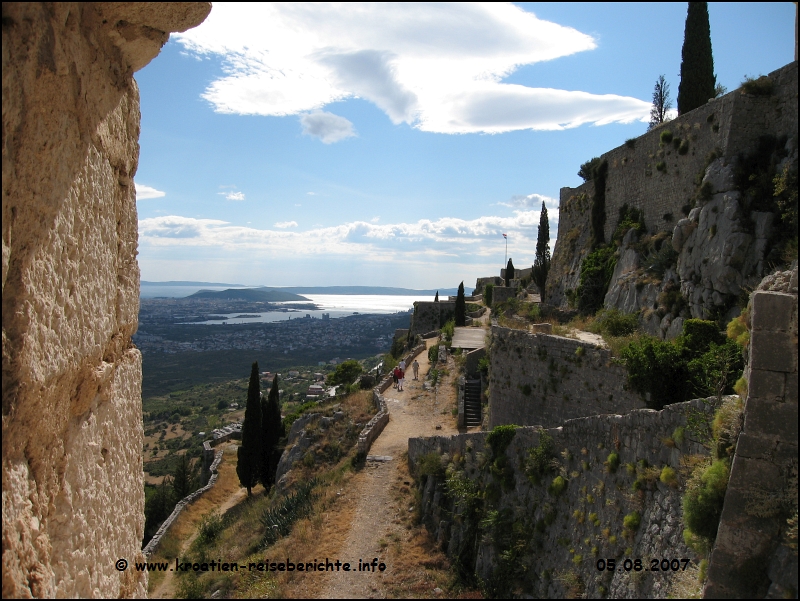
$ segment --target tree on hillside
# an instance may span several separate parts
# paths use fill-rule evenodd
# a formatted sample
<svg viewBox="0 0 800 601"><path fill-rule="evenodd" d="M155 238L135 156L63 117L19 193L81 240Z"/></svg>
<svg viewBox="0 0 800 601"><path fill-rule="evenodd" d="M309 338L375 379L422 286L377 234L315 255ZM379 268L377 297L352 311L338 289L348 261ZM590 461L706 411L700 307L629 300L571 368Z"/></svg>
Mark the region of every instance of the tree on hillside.
<svg viewBox="0 0 800 601"><path fill-rule="evenodd" d="M650 113L650 120L648 129L652 129L660 125L669 120L667 113L672 107L672 100L670 96L670 86L666 81L664 75L660 75L655 85L653 93L653 102Z"/></svg>
<svg viewBox="0 0 800 601"><path fill-rule="evenodd" d="M172 485L176 501L181 500L199 487L199 475L196 468L192 469L191 461L187 455L183 454L178 458L172 482Z"/></svg>
<svg viewBox="0 0 800 601"><path fill-rule="evenodd" d="M506 268L505 276L505 285L510 287L510 280L514 279L515 273L513 263L511 258L509 258Z"/></svg>
<svg viewBox="0 0 800 601"><path fill-rule="evenodd" d="M260 480L267 492L275 482L275 477L281 453L279 446L280 439L286 434L281 417L278 383L278 376L275 375L268 397L261 400L262 423L262 450L261 473Z"/></svg>
<svg viewBox="0 0 800 601"><path fill-rule="evenodd" d="M362 365L356 360L350 360L344 361L344 362L337 366L336 370L328 376L327 381L328 385L349 385L355 382L355 381L362 371Z"/></svg>
<svg viewBox="0 0 800 601"><path fill-rule="evenodd" d="M683 114L705 104L716 95L716 81L714 70L707 2L689 2L682 52L682 57L679 88L677 102L679 114Z"/></svg>
<svg viewBox="0 0 800 601"><path fill-rule="evenodd" d="M466 309L464 285L463 286L463 281L459 284L455 306L455 326L462 327L466 325Z"/></svg>
<svg viewBox="0 0 800 601"><path fill-rule="evenodd" d="M242 430L242 442L238 449L237 465L236 469L241 485L247 489L247 495L251 496L251 489L258 483L261 472L262 447L261 443L262 437L262 424L259 375L257 362L253 362L251 369L251 373L248 390L247 402Z"/></svg>
<svg viewBox="0 0 800 601"><path fill-rule="evenodd" d="M547 210L543 201L542 206L537 241L535 261L532 267L531 278L538 288L540 292L541 301L544 302L545 298L545 286L550 266L551 260L549 245L550 238L549 233L549 223Z"/></svg>

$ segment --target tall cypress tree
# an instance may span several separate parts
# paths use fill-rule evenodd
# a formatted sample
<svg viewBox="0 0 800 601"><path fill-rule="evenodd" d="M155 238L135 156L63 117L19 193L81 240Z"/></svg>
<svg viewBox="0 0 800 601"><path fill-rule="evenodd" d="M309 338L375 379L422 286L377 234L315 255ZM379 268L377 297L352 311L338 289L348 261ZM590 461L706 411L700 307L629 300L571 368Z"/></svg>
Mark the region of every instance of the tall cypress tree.
<svg viewBox="0 0 800 601"><path fill-rule="evenodd" d="M515 277L515 271L511 257L508 261L505 274L505 285L510 287L510 281Z"/></svg>
<svg viewBox="0 0 800 601"><path fill-rule="evenodd" d="M262 449L261 438L262 421L258 364L254 362L251 368L251 373L248 390L247 402L242 430L242 442L238 449L236 469L241 485L247 489L247 495L251 496L251 489L258 483L261 472Z"/></svg>
<svg viewBox="0 0 800 601"><path fill-rule="evenodd" d="M278 445L280 440L285 434L280 409L278 382L278 376L275 374L268 398L262 398L261 404L262 410L262 453L261 474L260 481L267 491L275 482L275 477L278 463L280 459L281 451Z"/></svg>
<svg viewBox="0 0 800 601"><path fill-rule="evenodd" d="M714 98L716 94L716 81L714 70L707 2L689 2L682 52L681 75L677 100L679 114L683 114L707 103L710 98Z"/></svg>
<svg viewBox="0 0 800 601"><path fill-rule="evenodd" d="M465 295L463 280L458 287L457 296L455 304L455 326L462 327L466 325L466 318Z"/></svg>
<svg viewBox="0 0 800 601"><path fill-rule="evenodd" d="M542 206L537 241L535 261L532 267L532 279L539 289L541 302L545 300L545 286L550 266L551 260L549 245L550 238L549 233L549 221L546 207L543 201Z"/></svg>

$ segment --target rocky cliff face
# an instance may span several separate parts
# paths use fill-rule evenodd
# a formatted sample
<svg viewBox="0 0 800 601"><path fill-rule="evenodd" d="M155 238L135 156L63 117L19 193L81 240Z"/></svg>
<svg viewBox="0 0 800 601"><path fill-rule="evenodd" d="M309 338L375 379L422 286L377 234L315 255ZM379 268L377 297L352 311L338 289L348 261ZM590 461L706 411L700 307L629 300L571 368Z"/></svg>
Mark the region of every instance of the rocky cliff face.
<svg viewBox="0 0 800 601"><path fill-rule="evenodd" d="M609 165L606 183L604 241L617 245L617 263L603 304L630 313L640 313L645 330L662 337L673 337L679 333L684 319L737 313L737 296L756 286L771 265L781 263L780 253L774 252L782 234L779 230L780 211L766 210L772 195L772 175L797 171L797 62L768 75L769 93L755 95L736 90L602 155ZM561 189L559 233L547 286L548 303L567 306L570 294L579 287L581 264L590 249L590 217L595 185L590 181L576 189ZM643 215L644 229L616 232L623 209L634 209Z"/></svg>
<svg viewBox="0 0 800 601"><path fill-rule="evenodd" d="M210 3L3 3L3 175L2 179L3 423L3 596L137 597L146 595L146 575L114 568L117 559L140 560L144 505L142 465L141 356L130 341L137 327L139 272L136 261L137 221L133 180L138 160L139 104L133 73L155 57L171 31L182 31L200 23L210 11Z"/></svg>

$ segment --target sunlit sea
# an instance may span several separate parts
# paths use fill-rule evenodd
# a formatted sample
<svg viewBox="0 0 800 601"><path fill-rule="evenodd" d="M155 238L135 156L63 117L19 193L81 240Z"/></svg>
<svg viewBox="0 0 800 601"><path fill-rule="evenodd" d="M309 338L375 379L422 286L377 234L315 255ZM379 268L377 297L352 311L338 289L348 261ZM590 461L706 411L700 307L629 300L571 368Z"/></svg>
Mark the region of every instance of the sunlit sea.
<svg viewBox="0 0 800 601"><path fill-rule="evenodd" d="M304 301L297 301L274 304L286 306L289 311L283 312L246 313L258 317L236 317L243 313L220 314L226 318L225 323L233 324L282 321L292 319L312 318L321 319L323 314L329 314L331 319L358 314L389 314L406 311L413 308L413 301L434 301L434 296L349 295L302 294L319 307L319 310L291 309L293 305ZM193 294L201 289L224 290L229 288L177 286L151 286L141 285L141 298L167 297L180 298ZM223 319L194 323L213 324L223 324Z"/></svg>

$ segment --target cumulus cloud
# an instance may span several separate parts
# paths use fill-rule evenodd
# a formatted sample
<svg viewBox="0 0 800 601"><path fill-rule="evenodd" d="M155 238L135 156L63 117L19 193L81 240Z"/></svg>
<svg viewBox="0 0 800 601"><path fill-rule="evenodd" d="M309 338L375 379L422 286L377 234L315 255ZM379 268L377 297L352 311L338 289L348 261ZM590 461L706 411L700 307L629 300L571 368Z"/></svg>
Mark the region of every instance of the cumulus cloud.
<svg viewBox="0 0 800 601"><path fill-rule="evenodd" d="M319 138L324 144L331 144L356 135L352 123L347 119L329 112L315 111L315 112L301 115L300 120L304 134Z"/></svg>
<svg viewBox="0 0 800 601"><path fill-rule="evenodd" d="M135 183L136 200L140 200L157 198L164 197L166 193L149 186L144 185Z"/></svg>
<svg viewBox="0 0 800 601"><path fill-rule="evenodd" d="M243 194L245 193L232 191L225 194L225 198L228 200L235 201L241 201L245 200L245 195Z"/></svg>
<svg viewBox="0 0 800 601"><path fill-rule="evenodd" d="M497 133L522 129L557 130L589 123L600 125L615 122L648 121L651 103L629 97L505 84L502 80L522 66L595 49L595 39L574 29L543 20L510 3L384 3L349 5L314 3L218 3L207 20L198 27L175 36L190 53L221 55L225 75L212 82L203 95L221 113L282 116L301 114L306 118L330 103L358 96L376 104L395 123L406 123L425 131L444 133Z"/></svg>
<svg viewBox="0 0 800 601"><path fill-rule="evenodd" d="M141 248L168 247L216 247L246 253L255 250L267 253L274 258L314 257L324 255L344 258L370 255L370 260L390 262L435 259L460 261L467 257L492 257L504 247L503 233L508 234L515 261L522 265L534 259L540 214L538 210L514 210L512 216L484 216L470 220L448 217L432 220L423 219L412 223L379 224L375 222L355 221L327 227L315 226L305 231L286 231L297 226L296 222L277 222L272 230L234 225L224 221L176 216L153 217L139 220L139 240ZM557 220L550 214L551 232L557 232Z"/></svg>
<svg viewBox="0 0 800 601"><path fill-rule="evenodd" d="M548 211L548 216L555 210L557 213L559 206L559 200L543 195L534 193L527 195L516 195L512 196L509 202L500 202L499 205L515 208L541 208L543 201Z"/></svg>

